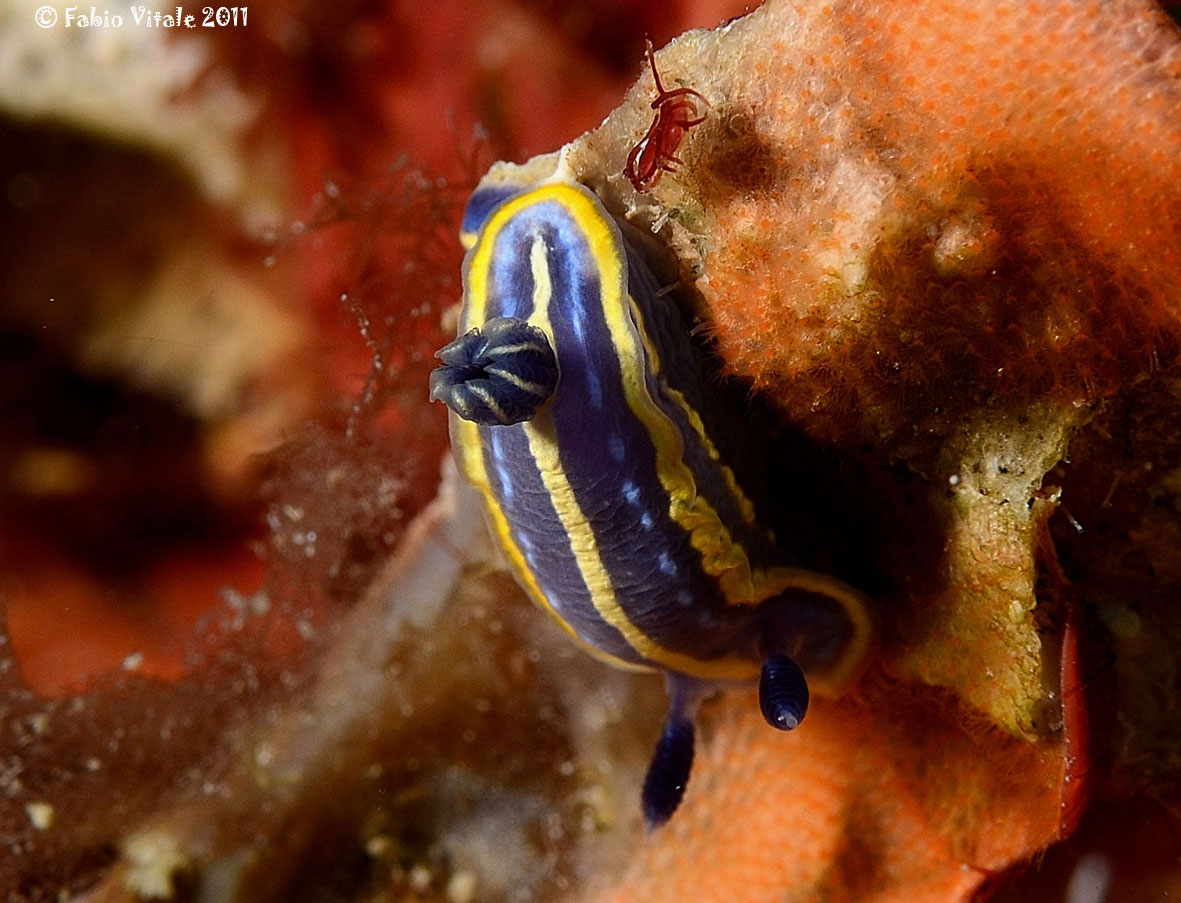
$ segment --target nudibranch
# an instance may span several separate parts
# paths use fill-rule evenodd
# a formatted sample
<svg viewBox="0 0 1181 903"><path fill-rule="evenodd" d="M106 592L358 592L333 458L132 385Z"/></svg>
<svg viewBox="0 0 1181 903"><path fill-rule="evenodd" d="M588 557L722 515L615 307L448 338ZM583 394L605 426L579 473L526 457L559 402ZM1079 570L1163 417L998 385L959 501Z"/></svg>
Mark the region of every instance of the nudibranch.
<svg viewBox="0 0 1181 903"><path fill-rule="evenodd" d="M725 452L742 445L723 413L708 405L711 374L683 309L593 192L575 181L559 162L558 175L527 185L491 173L476 190L465 212L461 238L468 249L463 268L464 294L457 339L437 353L443 364L430 377L430 396L449 405L452 447L462 471L482 494L489 525L519 583L582 647L616 666L665 671L671 705L643 787L643 810L650 828L666 822L679 804L691 769L697 703L718 685L758 679L761 711L769 724L784 731L796 727L808 708L809 686L834 693L854 679L866 656L873 628L865 596L838 579L798 567L762 521Z"/></svg>

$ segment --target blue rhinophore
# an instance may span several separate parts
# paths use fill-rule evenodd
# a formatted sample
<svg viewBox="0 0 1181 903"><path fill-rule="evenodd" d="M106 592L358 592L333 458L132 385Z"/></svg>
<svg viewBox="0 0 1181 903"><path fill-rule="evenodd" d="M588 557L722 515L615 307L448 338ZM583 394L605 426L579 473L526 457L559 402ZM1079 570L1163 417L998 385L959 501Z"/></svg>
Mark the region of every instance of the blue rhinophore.
<svg viewBox="0 0 1181 903"><path fill-rule="evenodd" d="M798 726L807 711L809 700L809 691L803 671L791 656L783 654L771 654L764 659L760 676L759 695L761 712L769 725L781 730L791 730Z"/></svg>

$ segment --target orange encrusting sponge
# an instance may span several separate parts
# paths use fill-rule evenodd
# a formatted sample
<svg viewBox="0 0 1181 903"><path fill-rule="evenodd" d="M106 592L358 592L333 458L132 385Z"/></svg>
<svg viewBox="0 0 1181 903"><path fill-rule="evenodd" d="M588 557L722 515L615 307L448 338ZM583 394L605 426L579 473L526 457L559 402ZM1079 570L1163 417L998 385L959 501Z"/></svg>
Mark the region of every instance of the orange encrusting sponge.
<svg viewBox="0 0 1181 903"><path fill-rule="evenodd" d="M666 827L648 837L615 887L591 898L597 903L692 900L750 903L846 900L862 903L942 903L965 899L995 870L1038 850L1056 829L1058 814L1056 787L1061 775L1061 761L1043 748L995 735L975 738L949 725L944 715L918 698L900 700L904 711L887 712L849 703L821 702L798 731L786 736L766 729L749 694L731 694L717 706L682 808Z"/></svg>
<svg viewBox="0 0 1181 903"><path fill-rule="evenodd" d="M846 443L888 436L932 408L952 408L990 393L1071 401L1100 399L1125 381L1175 357L1180 330L1175 290L1181 279L1181 124L1173 114L1181 97L1181 47L1173 24L1150 2L873 2L772 4L760 11L764 33L793 36L751 45L747 65L759 76L734 86L726 135L692 167L705 236L703 293L722 354L733 372L749 379L816 438Z"/></svg>

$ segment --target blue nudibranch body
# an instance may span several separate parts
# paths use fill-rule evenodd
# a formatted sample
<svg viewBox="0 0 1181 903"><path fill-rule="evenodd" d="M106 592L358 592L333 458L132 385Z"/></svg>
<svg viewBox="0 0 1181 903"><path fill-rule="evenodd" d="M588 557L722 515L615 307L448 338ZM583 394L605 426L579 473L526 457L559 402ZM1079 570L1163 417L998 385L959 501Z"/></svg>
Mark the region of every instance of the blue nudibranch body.
<svg viewBox="0 0 1181 903"><path fill-rule="evenodd" d="M494 184L476 190L464 218L464 299L457 340L438 353L444 364L431 375L431 396L451 406L452 446L463 472L482 494L493 533L522 587L586 649L617 666L661 669L668 674L672 707L645 783L643 804L650 826L666 822L681 800L693 756L693 718L699 698L719 683L760 679L760 704L769 724L784 730L796 726L808 706L808 683L835 691L858 671L869 647L871 624L863 595L837 579L794 566L766 528L710 433L702 359L675 298L668 295L593 192L571 181L555 180L525 188Z"/></svg>

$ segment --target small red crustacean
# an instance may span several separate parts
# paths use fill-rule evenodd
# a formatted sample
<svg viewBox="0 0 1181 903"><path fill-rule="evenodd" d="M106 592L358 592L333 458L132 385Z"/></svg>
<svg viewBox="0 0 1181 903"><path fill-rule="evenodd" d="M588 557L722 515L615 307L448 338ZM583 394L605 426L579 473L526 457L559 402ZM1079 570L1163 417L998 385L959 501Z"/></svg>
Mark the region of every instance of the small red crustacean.
<svg viewBox="0 0 1181 903"><path fill-rule="evenodd" d="M699 113L696 101L709 105L700 93L690 88L667 90L662 85L656 67L652 42L646 40L646 54L651 67L658 95L650 104L656 115L644 138L630 151L625 166L624 173L637 191L646 191L657 183L664 172L674 172L674 164L683 163L675 154L687 131L705 120L705 115Z"/></svg>

